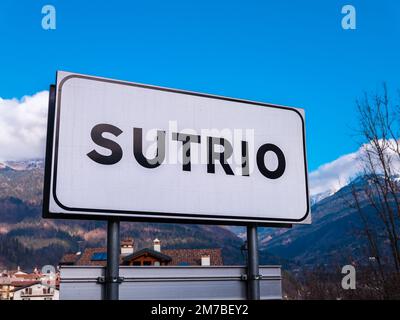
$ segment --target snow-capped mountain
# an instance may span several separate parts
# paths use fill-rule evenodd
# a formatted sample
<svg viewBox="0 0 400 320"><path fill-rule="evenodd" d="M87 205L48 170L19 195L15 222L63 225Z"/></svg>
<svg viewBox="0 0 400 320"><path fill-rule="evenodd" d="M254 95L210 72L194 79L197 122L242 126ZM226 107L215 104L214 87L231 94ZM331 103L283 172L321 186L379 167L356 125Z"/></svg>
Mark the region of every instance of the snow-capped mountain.
<svg viewBox="0 0 400 320"><path fill-rule="evenodd" d="M335 189L337 188L332 188L334 189L329 189L323 192L318 193L310 196L310 202L311 206L315 205L315 204L324 199L336 193L338 190Z"/></svg>
<svg viewBox="0 0 400 320"><path fill-rule="evenodd" d="M6 161L2 163L0 163L0 169L4 169L8 168L12 169L16 171L23 171L37 169L44 169L44 159L29 159L31 160L13 161Z"/></svg>

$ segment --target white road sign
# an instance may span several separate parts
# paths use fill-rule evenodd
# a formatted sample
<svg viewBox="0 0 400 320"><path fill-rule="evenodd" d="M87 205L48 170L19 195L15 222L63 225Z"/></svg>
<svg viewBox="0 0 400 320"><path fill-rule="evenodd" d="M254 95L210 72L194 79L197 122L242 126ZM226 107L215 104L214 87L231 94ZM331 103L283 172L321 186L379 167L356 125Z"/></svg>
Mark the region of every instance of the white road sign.
<svg viewBox="0 0 400 320"><path fill-rule="evenodd" d="M235 223L310 223L306 157L304 112L299 109L145 85L63 72L58 72L55 93L50 95L45 187L44 217L74 217L78 218L115 216L130 219L182 220Z"/></svg>

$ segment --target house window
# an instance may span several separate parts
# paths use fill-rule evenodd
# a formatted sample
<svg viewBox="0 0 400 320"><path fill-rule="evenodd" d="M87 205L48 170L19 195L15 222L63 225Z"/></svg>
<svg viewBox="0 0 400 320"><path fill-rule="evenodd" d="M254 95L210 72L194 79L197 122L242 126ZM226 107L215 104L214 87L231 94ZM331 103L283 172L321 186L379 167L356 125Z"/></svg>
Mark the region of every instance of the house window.
<svg viewBox="0 0 400 320"><path fill-rule="evenodd" d="M43 294L50 294L51 293L51 289L49 288L43 288Z"/></svg>
<svg viewBox="0 0 400 320"><path fill-rule="evenodd" d="M151 261L143 261L143 265L146 266L150 266L152 264Z"/></svg>
<svg viewBox="0 0 400 320"><path fill-rule="evenodd" d="M134 266L140 266L141 265L140 261L133 261L132 264Z"/></svg>
<svg viewBox="0 0 400 320"><path fill-rule="evenodd" d="M159 261L155 261L154 264L154 266L160 266L160 262Z"/></svg>

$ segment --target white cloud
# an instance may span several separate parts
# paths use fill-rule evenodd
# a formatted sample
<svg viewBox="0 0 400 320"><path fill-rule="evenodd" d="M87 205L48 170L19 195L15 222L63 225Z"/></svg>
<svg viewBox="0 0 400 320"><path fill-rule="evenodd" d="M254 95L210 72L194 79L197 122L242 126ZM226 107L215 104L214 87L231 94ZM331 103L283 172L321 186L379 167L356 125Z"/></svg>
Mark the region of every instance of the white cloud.
<svg viewBox="0 0 400 320"><path fill-rule="evenodd" d="M0 98L0 161L9 160L20 160L36 158L44 158L45 152L46 125L47 121L48 97L48 91L43 91L31 96L25 96L21 99L4 99Z"/></svg>
<svg viewBox="0 0 400 320"><path fill-rule="evenodd" d="M335 192L345 185L363 169L358 159L362 151L362 147L356 152L344 155L329 163L322 165L316 170L309 174L310 186L310 193L312 196L329 191Z"/></svg>
<svg viewBox="0 0 400 320"><path fill-rule="evenodd" d="M375 154L371 148L371 144L363 144L356 152L341 156L341 157L329 163L323 165L309 174L310 195L313 196L324 194L323 197L337 191L348 183L360 173L364 172L365 164L362 162L366 155L367 150L371 150L372 154ZM395 151L396 145L394 140L379 140L379 144L385 144L386 156L390 157L392 174L399 175L400 173L400 159L397 153ZM375 160L376 165L375 167L378 172L382 173L380 163L377 156Z"/></svg>

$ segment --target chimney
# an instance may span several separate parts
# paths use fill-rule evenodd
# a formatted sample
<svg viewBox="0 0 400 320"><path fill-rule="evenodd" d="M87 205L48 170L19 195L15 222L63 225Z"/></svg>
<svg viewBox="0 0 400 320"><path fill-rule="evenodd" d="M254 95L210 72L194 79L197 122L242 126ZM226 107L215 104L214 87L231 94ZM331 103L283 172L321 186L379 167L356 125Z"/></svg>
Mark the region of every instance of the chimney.
<svg viewBox="0 0 400 320"><path fill-rule="evenodd" d="M153 247L154 251L161 252L161 244L160 240L156 238L156 239L153 240Z"/></svg>
<svg viewBox="0 0 400 320"><path fill-rule="evenodd" d="M210 255L202 255L201 258L201 266L210 266Z"/></svg>
<svg viewBox="0 0 400 320"><path fill-rule="evenodd" d="M121 254L122 256L126 256L132 254L134 251L134 242L133 238L129 237L122 239L121 242Z"/></svg>

